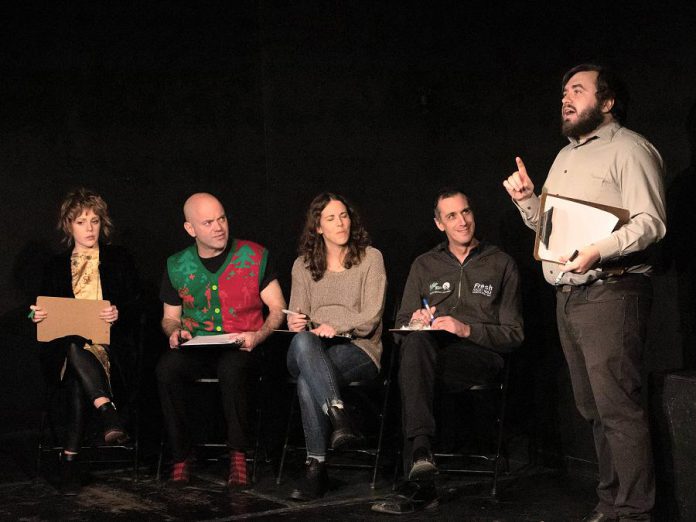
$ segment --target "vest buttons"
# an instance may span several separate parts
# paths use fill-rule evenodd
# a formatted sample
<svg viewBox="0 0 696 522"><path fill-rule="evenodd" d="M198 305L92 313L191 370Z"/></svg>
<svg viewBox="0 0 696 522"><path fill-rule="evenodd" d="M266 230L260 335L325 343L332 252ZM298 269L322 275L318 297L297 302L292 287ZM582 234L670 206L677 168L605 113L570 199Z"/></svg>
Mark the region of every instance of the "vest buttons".
<svg viewBox="0 0 696 522"><path fill-rule="evenodd" d="M217 285L212 285L212 290L216 290L218 289Z"/></svg>
<svg viewBox="0 0 696 522"><path fill-rule="evenodd" d="M220 312L220 308L215 308L215 310L214 310L216 314L219 314Z"/></svg>
<svg viewBox="0 0 696 522"><path fill-rule="evenodd" d="M221 326L217 326L215 329L217 330L215 331L219 331L218 332L222 330L222 327Z"/></svg>

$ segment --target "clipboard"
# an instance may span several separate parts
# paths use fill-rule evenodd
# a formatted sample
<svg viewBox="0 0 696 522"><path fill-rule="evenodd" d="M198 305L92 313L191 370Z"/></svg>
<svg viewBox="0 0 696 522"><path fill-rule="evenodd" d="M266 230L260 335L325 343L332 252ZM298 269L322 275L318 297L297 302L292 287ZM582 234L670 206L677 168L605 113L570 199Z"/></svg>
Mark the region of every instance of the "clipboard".
<svg viewBox="0 0 696 522"><path fill-rule="evenodd" d="M300 332L298 332L292 331L288 329L274 329L273 332L294 335L298 333ZM354 339L351 335L343 333L344 334L338 334L338 333L333 337L335 338L348 339ZM304 330L302 331L306 331L308 330Z"/></svg>
<svg viewBox="0 0 696 522"><path fill-rule="evenodd" d="M98 317L99 313L111 303L107 300L94 300L44 296L38 296L36 304L48 312L47 318L37 324L37 341L46 342L62 337L72 335L78 335L90 340L95 344L110 344L110 324Z"/></svg>
<svg viewBox="0 0 696 522"><path fill-rule="evenodd" d="M243 345L243 340L239 338L233 337L237 334L227 334L202 335L198 335L187 341L180 344L179 349L194 351L200 349L225 350L233 350L241 348Z"/></svg>
<svg viewBox="0 0 696 522"><path fill-rule="evenodd" d="M572 251L604 238L628 222L630 218L630 210L543 192L540 199L540 205L541 217L537 225L534 249L534 256L536 260L561 264L558 260L560 256L569 255Z"/></svg>

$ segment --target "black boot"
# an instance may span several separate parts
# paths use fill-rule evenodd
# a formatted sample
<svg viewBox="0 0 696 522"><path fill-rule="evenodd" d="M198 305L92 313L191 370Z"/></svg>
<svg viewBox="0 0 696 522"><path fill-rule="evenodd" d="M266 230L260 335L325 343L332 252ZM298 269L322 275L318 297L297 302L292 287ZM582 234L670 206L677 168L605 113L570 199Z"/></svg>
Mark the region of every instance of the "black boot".
<svg viewBox="0 0 696 522"><path fill-rule="evenodd" d="M342 405L332 405L328 410L328 415L332 425L333 429L330 439L331 448L335 449L358 440L362 437L353 429L350 417Z"/></svg>
<svg viewBox="0 0 696 522"><path fill-rule="evenodd" d="M110 444L114 443L121 444L126 442L129 438L129 437L122 425L113 402L107 402L99 407L98 410L101 416L104 430L104 435L105 443Z"/></svg>
<svg viewBox="0 0 696 522"><path fill-rule="evenodd" d="M62 453L61 456L61 475L60 492L66 496L77 496L81 488L81 475L79 467L78 455Z"/></svg>
<svg viewBox="0 0 696 522"><path fill-rule="evenodd" d="M320 462L313 458L308 458L305 464L305 475L300 481L297 488L291 493L290 498L297 501L310 501L322 497L328 489L328 477L325 464L324 462Z"/></svg>

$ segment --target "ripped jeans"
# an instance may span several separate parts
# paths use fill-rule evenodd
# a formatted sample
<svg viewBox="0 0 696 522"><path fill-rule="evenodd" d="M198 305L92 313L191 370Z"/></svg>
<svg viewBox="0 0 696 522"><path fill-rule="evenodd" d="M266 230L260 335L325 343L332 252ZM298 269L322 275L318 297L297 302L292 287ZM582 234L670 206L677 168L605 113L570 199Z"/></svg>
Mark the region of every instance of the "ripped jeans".
<svg viewBox="0 0 696 522"><path fill-rule="evenodd" d="M287 356L287 364L290 374L297 379L297 392L300 405L303 426L308 456L322 456L326 454L327 440L332 429L326 410L333 402L341 400L340 388L354 381L365 381L375 378L378 373L378 368L366 353L355 345L340 338L328 339L321 338L310 332L299 332L294 337L290 345Z"/></svg>

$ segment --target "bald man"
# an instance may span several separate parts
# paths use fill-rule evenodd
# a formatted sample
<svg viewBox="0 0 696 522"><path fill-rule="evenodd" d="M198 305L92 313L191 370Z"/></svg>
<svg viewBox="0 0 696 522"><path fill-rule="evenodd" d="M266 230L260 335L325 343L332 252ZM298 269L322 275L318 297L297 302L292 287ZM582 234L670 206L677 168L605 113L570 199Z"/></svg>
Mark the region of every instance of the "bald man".
<svg viewBox="0 0 696 522"><path fill-rule="evenodd" d="M184 229L196 241L191 246L169 257L162 281L160 295L163 305L162 329L169 340L170 350L160 358L156 370L160 397L174 463L169 484L183 486L189 483L192 458L189 423L185 413L186 384L202 377L216 376L219 380L227 426L227 441L230 452L230 468L227 484L234 489L248 486L245 452L249 446L246 435L247 385L250 366L255 363L254 349L283 323L286 304L266 247L250 241L237 239L229 240L229 227L224 208L218 199L208 193L195 193L184 204ZM226 333L234 334L237 345L214 349L205 346L181 348L182 343L193 338ZM264 306L269 310L264 320Z"/></svg>

